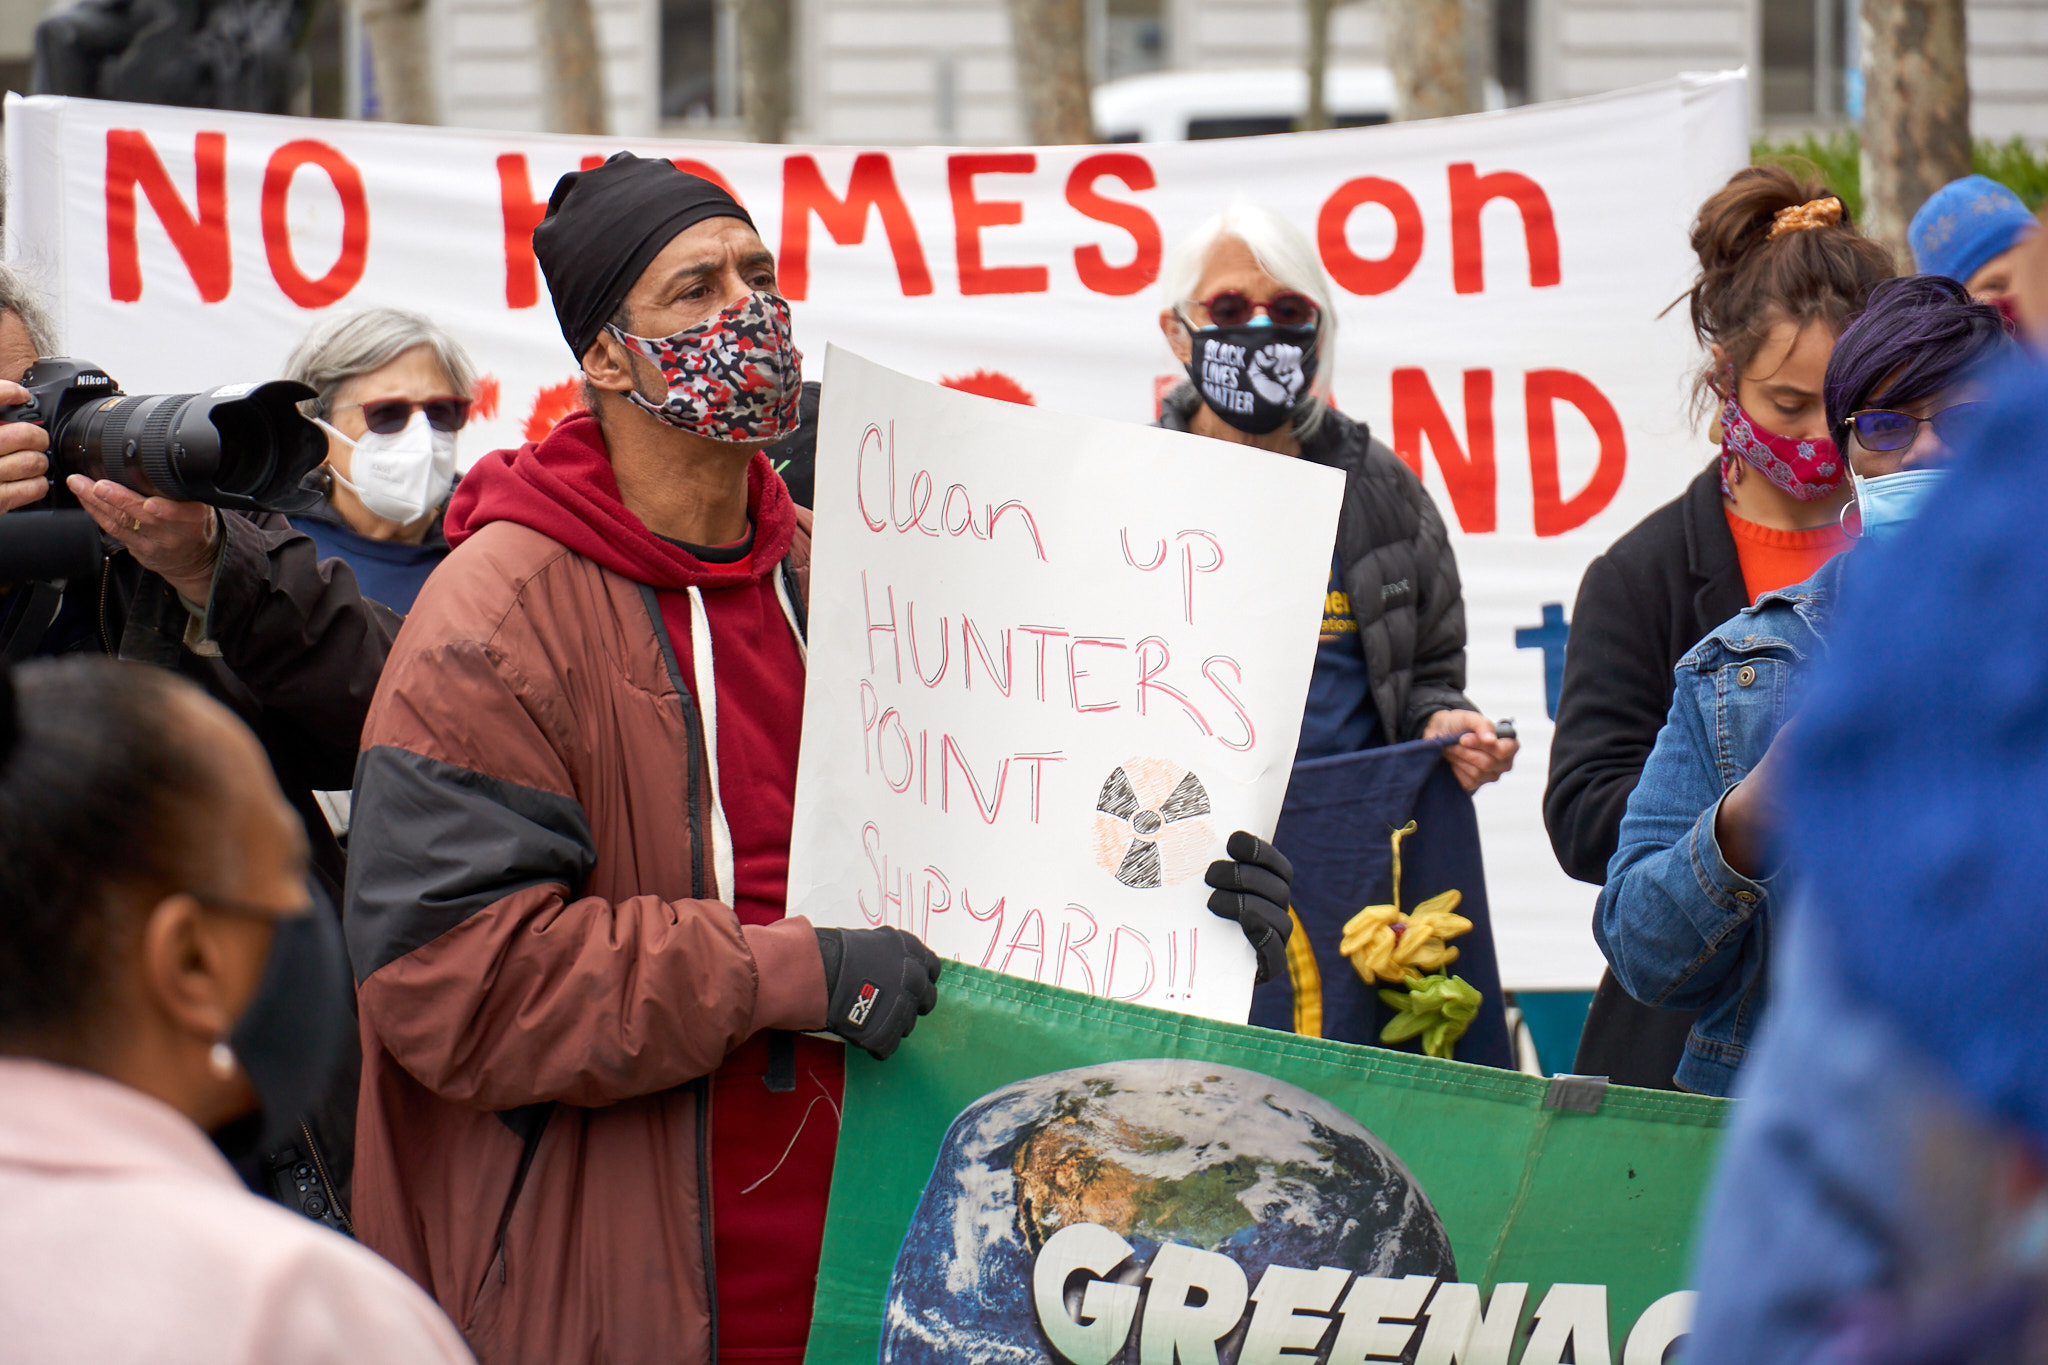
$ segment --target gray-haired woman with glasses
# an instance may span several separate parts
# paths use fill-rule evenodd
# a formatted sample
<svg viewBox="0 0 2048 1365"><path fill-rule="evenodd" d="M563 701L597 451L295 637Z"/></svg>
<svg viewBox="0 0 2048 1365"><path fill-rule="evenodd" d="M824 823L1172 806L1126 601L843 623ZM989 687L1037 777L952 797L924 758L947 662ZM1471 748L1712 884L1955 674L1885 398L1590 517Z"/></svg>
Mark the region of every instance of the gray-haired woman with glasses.
<svg viewBox="0 0 2048 1365"><path fill-rule="evenodd" d="M286 375L317 390L304 411L328 433L327 502L314 512L292 518L293 525L313 538L323 557L340 557L353 567L365 595L402 612L408 612L423 582L449 550L440 530L440 516L457 478L456 437L469 418L475 384L474 368L459 344L427 318L397 309L377 308L324 321L307 336L288 362Z"/></svg>

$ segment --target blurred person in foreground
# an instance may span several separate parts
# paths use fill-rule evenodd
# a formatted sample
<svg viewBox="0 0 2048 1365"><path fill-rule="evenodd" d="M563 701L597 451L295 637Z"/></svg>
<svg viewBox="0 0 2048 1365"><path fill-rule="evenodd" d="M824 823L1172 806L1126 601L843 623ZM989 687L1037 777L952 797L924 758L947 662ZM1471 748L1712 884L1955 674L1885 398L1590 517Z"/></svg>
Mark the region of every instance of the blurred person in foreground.
<svg viewBox="0 0 2048 1365"><path fill-rule="evenodd" d="M289 1118L310 1098L352 1025L340 932L310 900L306 839L255 738L228 710L170 672L99 658L34 662L0 674L0 1239L0 1357L49 1365L65 1362L467 1362L471 1357L446 1317L395 1269L346 1238L247 1194L208 1135Z"/></svg>
<svg viewBox="0 0 2048 1365"><path fill-rule="evenodd" d="M485 1361L604 1362L734 1359L795 1365L805 1350L836 1144L844 1048L800 1033L828 1031L885 1059L938 999L939 961L902 929L815 929L785 904L803 702L810 529L762 450L798 427L800 364L771 254L730 194L663 161L623 154L558 182L533 244L590 403L538 443L487 455L465 476L447 514L453 553L424 587L378 692L359 773L346 922L360 993L364 1063L357 1184L359 1235L433 1290ZM1272 877L1269 895L1228 893L1248 925L1285 915L1286 881ZM1217 863L1238 881L1272 876L1259 867Z"/></svg>
<svg viewBox="0 0 2048 1365"><path fill-rule="evenodd" d="M1741 170L1701 205L1690 234L1700 273L1684 297L1696 338L1708 355L1693 384L1697 400L1713 411L1708 434L1721 448L1680 497L1649 515L1586 568L1573 609L1544 806L1545 825L1562 869L1581 882L1604 883L1629 800L1672 705L1675 666L1704 636L1764 594L1804 580L1848 544L1838 518L1851 486L1828 425L1822 387L1836 339L1873 285L1893 274L1889 251L1859 233L1840 201L1823 183L1766 165ZM1694 1011L1646 1006L1628 995L1611 971L1604 973L1584 1029L1574 1069L1632 1086L1671 1088L1694 1022Z"/></svg>
<svg viewBox="0 0 2048 1365"><path fill-rule="evenodd" d="M2038 221L2012 189L1983 175L1970 175L1948 183L1928 198L1909 223L1908 238L1918 273L1943 275L1964 284L1974 299L1995 305L2007 316L2017 317L2016 273L2020 247L2039 232Z"/></svg>
<svg viewBox="0 0 2048 1365"><path fill-rule="evenodd" d="M1159 425L1248 447L1248 451L1303 458L1344 471L1346 479L1326 600L1326 618L1307 699L1297 759L1314 759L1423 738L1463 736L1444 753L1468 792L1509 771L1519 742L1503 737L1465 695L1465 620L1460 579L1442 518L1417 476L1364 425L1328 404L1338 328L1328 280L1313 246L1297 228L1269 209L1240 202L1206 220L1173 250L1162 267L1160 329L1191 380L1165 395Z"/></svg>
<svg viewBox="0 0 2048 1365"><path fill-rule="evenodd" d="M2048 835L2048 544L2039 531L2040 490L2048 477L2048 372L2032 357L1988 381L1993 402L1925 512L1892 542L1858 554L1815 687L1828 696L1789 732L1774 805L1803 813L1784 833L1798 900L1773 970L1775 1006L1747 1073L1697 1249L1698 1316L1687 1360L1696 1365L1826 1361L1844 1365L1967 1365L2048 1360L2048 1002L2036 984L2048 975L2041 855ZM1911 705L1937 685L1938 705Z"/></svg>
<svg viewBox="0 0 2048 1365"><path fill-rule="evenodd" d="M420 315L393 308L376 308L319 322L290 357L282 377L309 385L317 395L301 406L327 433L330 451L323 467L327 503L313 511L291 516L291 524L311 537L321 555L349 562L364 594L400 613L409 612L425 577L449 554L441 516L458 477L456 442L469 417L475 385L475 369L461 346L442 329Z"/></svg>
<svg viewBox="0 0 2048 1365"><path fill-rule="evenodd" d="M1804 848L1804 814L1772 806L1773 768L1784 761L1779 733L1810 698L1813 668L1823 656L1852 554L1832 559L1805 582L1771 592L1708 635L1678 663L1671 712L1633 792L1596 910L1595 935L1617 980L1640 1002L1700 1010L1675 1077L1682 1090L1727 1095L1766 1010L1779 855ZM1954 441L1982 409L1978 373L2014 350L2001 316L1944 276L1917 276L1882 283L1833 349L1825 384L1829 428L1852 468L1856 501L1843 515L1864 540L1883 541L1912 520L1944 477Z"/></svg>

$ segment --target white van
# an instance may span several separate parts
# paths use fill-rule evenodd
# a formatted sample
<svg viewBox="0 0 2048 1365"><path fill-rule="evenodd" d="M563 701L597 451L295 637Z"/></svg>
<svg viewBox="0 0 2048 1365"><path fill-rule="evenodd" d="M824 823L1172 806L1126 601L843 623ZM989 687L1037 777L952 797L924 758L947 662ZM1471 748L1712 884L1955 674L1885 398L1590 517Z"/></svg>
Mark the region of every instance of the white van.
<svg viewBox="0 0 2048 1365"><path fill-rule="evenodd" d="M1292 132L1307 110L1307 76L1299 67L1155 72L1104 83L1093 90L1093 116L1098 137L1105 142L1144 142L1189 140ZM1384 67L1331 67L1326 74L1325 99L1332 127L1355 127L1389 122L1395 102L1392 74Z"/></svg>

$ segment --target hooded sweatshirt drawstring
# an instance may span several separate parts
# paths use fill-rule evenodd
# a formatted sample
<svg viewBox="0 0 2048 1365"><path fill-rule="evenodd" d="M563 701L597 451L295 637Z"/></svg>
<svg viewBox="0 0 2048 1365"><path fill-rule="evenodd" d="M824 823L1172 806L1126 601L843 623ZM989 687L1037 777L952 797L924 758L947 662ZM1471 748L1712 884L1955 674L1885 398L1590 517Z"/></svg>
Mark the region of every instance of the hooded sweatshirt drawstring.
<svg viewBox="0 0 2048 1365"><path fill-rule="evenodd" d="M733 843L720 794L717 714L718 706L712 641L708 612L698 585L692 584L686 589L690 600L693 679L701 715L708 763L714 879L720 893L730 899L734 894L734 862Z"/></svg>
<svg viewBox="0 0 2048 1365"><path fill-rule="evenodd" d="M711 808L713 865L716 886L728 897L733 894L734 856L732 839L720 793L718 750L717 696L712 636L706 607L699 587L693 583L686 589L691 602L691 624L693 685L699 702L707 752ZM800 657L807 665L807 647L785 584L779 573L774 576L777 599L788 623Z"/></svg>
<svg viewBox="0 0 2048 1365"><path fill-rule="evenodd" d="M804 632L799 622L784 578L778 573L775 577L775 587L778 601L789 624L801 658L807 668L808 662L807 643Z"/></svg>

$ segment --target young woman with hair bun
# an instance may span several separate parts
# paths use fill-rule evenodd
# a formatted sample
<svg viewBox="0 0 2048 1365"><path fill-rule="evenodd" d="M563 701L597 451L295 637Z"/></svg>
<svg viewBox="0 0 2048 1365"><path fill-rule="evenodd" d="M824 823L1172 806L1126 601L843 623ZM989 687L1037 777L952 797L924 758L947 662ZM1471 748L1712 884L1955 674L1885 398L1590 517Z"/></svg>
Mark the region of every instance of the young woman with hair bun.
<svg viewBox="0 0 2048 1365"><path fill-rule="evenodd" d="M1767 592L1803 581L1848 543L1838 521L1850 491L1845 462L1829 436L1822 386L1836 337L1873 285L1895 274L1889 252L1857 232L1843 203L1824 184L1776 166L1742 169L1701 206L1690 237L1701 271L1683 300L1706 357L1694 389L1719 452L1679 498L1652 513L1587 567L1576 602L1553 743L1544 818L1556 853L1568 875L1604 885L1624 812L1672 702L1674 666L1699 639ZM1610 972L1604 976L1583 1034L1575 1070L1634 1085L1669 1089L1694 1018L1690 1011L1655 1009L1629 998Z"/></svg>

